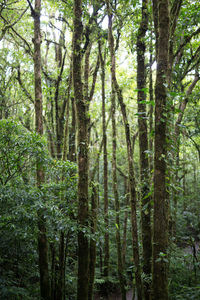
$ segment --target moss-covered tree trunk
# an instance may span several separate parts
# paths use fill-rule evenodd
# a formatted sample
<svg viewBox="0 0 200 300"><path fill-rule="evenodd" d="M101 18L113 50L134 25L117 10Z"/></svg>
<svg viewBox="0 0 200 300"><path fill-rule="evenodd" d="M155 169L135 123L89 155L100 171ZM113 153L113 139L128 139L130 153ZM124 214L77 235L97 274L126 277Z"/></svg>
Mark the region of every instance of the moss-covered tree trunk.
<svg viewBox="0 0 200 300"><path fill-rule="evenodd" d="M122 297L122 300L126 300L125 279L124 274L124 270L122 260L122 249L121 245L120 226L120 221L119 216L120 208L118 191L117 182L117 167L116 152L117 146L116 139L117 135L116 130L116 121L115 116L116 112L115 89L115 63L114 44L114 40L112 30L112 13L110 3L109 1L106 1L108 13L108 18L109 44L111 60L111 72L112 84L111 101L112 123L112 170L113 184L113 188L115 203L116 216L115 220L116 224L116 238L117 248L118 270L118 274L120 285Z"/></svg>
<svg viewBox="0 0 200 300"><path fill-rule="evenodd" d="M148 139L146 109L146 102L145 104L146 96L145 90L146 84L145 55L145 51L146 47L145 42L145 35L147 30L148 22L148 0L142 0L142 17L139 28L137 38L137 88L138 94L137 98L138 102L138 117L139 139L140 163L140 183L141 211L142 233L143 259L143 271L145 275L146 281L144 278L144 296L146 300L150 300L150 285L151 263L151 257L152 253L151 240L151 197L149 196L150 186L150 178L149 163L147 154L148 146Z"/></svg>
<svg viewBox="0 0 200 300"><path fill-rule="evenodd" d="M71 124L69 132L69 148L68 159L71 161L75 162L76 160L76 119L75 106L74 99L75 98L71 97Z"/></svg>
<svg viewBox="0 0 200 300"><path fill-rule="evenodd" d="M152 183L153 163L153 136L154 126L153 122L154 108L154 102L153 83L153 72L152 68L153 60L153 56L152 33L152 22L150 18L151 34L151 39L149 48L150 56L149 62L150 66L149 73L149 100L151 103L149 110L149 143L149 148L150 154L149 161L149 165L151 177L150 182L151 180L151 185Z"/></svg>
<svg viewBox="0 0 200 300"><path fill-rule="evenodd" d="M88 224L88 125L87 104L83 96L83 90L81 69L82 61L82 51L81 47L83 30L82 19L82 0L74 0L74 16L73 47L73 78L74 96L76 105L77 117L77 123L78 139L77 143L78 151L78 218L79 231L78 236L78 269L77 292L77 300L88 300L88 275L89 257L89 253L88 238L84 232Z"/></svg>
<svg viewBox="0 0 200 300"><path fill-rule="evenodd" d="M139 254L138 235L137 225L136 206L136 197L135 180L133 162L133 149L131 141L130 129L126 111L126 107L123 99L122 92L118 84L116 76L115 63L114 43L114 39L112 31L112 14L110 6L108 1L106 1L108 10L109 24L109 44L111 56L111 72L113 85L112 89L113 88L117 95L118 101L120 105L122 113L125 130L126 141L127 147L127 152L129 171L129 181L130 197L131 213L132 235L133 254L135 269L135 278L136 282L137 292L138 299L142 299L143 292L141 276L141 271ZM114 135L113 138L114 141ZM114 154L113 157L114 160Z"/></svg>
<svg viewBox="0 0 200 300"><path fill-rule="evenodd" d="M153 267L152 271L153 281L153 300L168 300L168 278L167 274L168 264L167 258L168 238L168 201L166 185L166 149L167 105L167 78L168 66L169 44L169 0L157 0L155 4L154 9L158 10L158 24L153 23L157 26L156 30L159 34L157 42L157 69L155 91L155 145L154 168L154 214L153 237Z"/></svg>
<svg viewBox="0 0 200 300"><path fill-rule="evenodd" d="M175 167L175 174L174 178L175 180L175 184L179 184L178 180L179 164L180 144L180 135L181 133L180 128L184 114L189 98L193 91L193 90L200 79L198 72L197 71L192 82L189 86L186 92L185 99L180 103L179 108L179 113L175 124L174 133L174 144L176 148ZM178 192L179 191L175 190L173 199L174 203L174 212L172 226L172 232L173 236L176 236L176 227L177 211Z"/></svg>
<svg viewBox="0 0 200 300"><path fill-rule="evenodd" d="M56 299L54 300L64 300L65 282L64 283L65 275L65 238L64 233L62 230L60 234L59 245L59 266L57 274L58 272L57 278L58 276L58 281L56 287Z"/></svg>
<svg viewBox="0 0 200 300"><path fill-rule="evenodd" d="M129 193L128 186L128 182L127 177L124 177L124 189L125 203L126 209L124 215L123 232L123 237L122 254L122 261L124 268L126 264L126 259L127 241L127 227L128 219L129 215L128 208L130 204Z"/></svg>
<svg viewBox="0 0 200 300"><path fill-rule="evenodd" d="M124 275L124 271L122 261L122 249L121 245L120 226L120 221L119 216L120 208L118 191L117 184L117 171L116 150L116 146L117 148L116 139L116 126L115 113L116 107L115 100L115 96L113 82L112 85L112 96L111 94L112 100L112 151L112 174L113 188L115 203L115 207L116 215L115 219L116 231L117 254L117 259L118 265L117 263L118 269L118 275L121 291L122 296L122 300L126 300L125 279Z"/></svg>
<svg viewBox="0 0 200 300"><path fill-rule="evenodd" d="M32 15L34 19L34 67L35 89L35 120L36 132L41 135L43 135L43 118L42 113L43 109L42 100L42 95L41 72L41 41L40 22L41 0L35 0L35 6L34 10L29 2L32 11ZM48 259L48 245L46 231L46 224L42 210L38 210L38 227L39 231L38 236L38 245L39 259L40 281L40 292L42 299L46 300L50 300L50 284L49 280ZM37 163L36 174L37 172L37 186L40 187L44 183L45 177L44 171L41 164Z"/></svg>
<svg viewBox="0 0 200 300"><path fill-rule="evenodd" d="M105 98L105 58L103 58L101 47L101 45L99 42L99 49L101 68L101 80L102 88L101 86L102 94L102 118L103 138L103 173L104 181L103 185L104 191L104 219L105 227L106 231L104 235L104 277L107 278L109 273L109 228L108 207L108 170L107 145L106 124L106 119Z"/></svg>
<svg viewBox="0 0 200 300"><path fill-rule="evenodd" d="M90 217L91 221L90 222L91 228L91 232L93 236L90 239L90 253L89 272L89 285L88 296L88 300L92 300L93 298L94 282L95 278L95 274L96 256L96 244L95 235L97 227L97 197L98 199L97 189L95 185L92 186L91 206L91 210Z"/></svg>

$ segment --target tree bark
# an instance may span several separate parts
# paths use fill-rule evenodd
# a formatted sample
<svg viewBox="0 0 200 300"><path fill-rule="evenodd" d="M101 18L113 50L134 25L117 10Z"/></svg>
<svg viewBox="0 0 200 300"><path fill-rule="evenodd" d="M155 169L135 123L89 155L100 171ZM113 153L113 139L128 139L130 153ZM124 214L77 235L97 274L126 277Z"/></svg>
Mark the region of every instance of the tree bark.
<svg viewBox="0 0 200 300"><path fill-rule="evenodd" d="M57 298L55 299L60 300L64 300L64 296L65 284L64 280L65 278L65 242L64 233L62 230L60 234L59 247L59 264L58 277L57 290L56 292Z"/></svg>
<svg viewBox="0 0 200 300"><path fill-rule="evenodd" d="M126 177L124 177L124 186L125 204L126 208L124 216L123 233L123 239L122 256L122 263L125 268L126 263L126 259L127 243L127 225L129 214L127 207L128 208L130 204L129 198L128 181Z"/></svg>
<svg viewBox="0 0 200 300"><path fill-rule="evenodd" d="M180 125L181 125L184 114L184 112L187 106L188 100L189 102L189 97L192 93L192 92L200 78L199 74L196 72L194 79L188 88L186 92L185 99L180 103L179 108L180 112L179 113L175 124L174 135L175 153L176 157L175 158L175 165L176 163L175 170L175 184L179 185L178 184L178 178L179 164L180 144ZM174 202L174 212L172 224L172 233L174 237L176 234L176 227L177 211L178 191L176 190L175 189L173 198Z"/></svg>
<svg viewBox="0 0 200 300"><path fill-rule="evenodd" d="M34 11L31 5L32 14L34 21L34 67L35 89L35 121L36 131L39 135L43 136L43 118L42 113L43 109L42 104L42 95L41 72L41 43L40 22L41 0L35 0L35 6ZM43 211L40 209L38 212L38 227L39 231L38 238L39 265L40 273L40 289L41 297L45 300L50 300L50 284L49 280L48 259L48 245L46 233L46 223L44 218ZM44 171L41 165L37 162L36 172L37 180L37 186L40 187L44 183L45 177Z"/></svg>
<svg viewBox="0 0 200 300"><path fill-rule="evenodd" d="M133 253L135 269L135 275L137 291L138 298L139 300L143 299L143 290L142 286L140 260L139 256L138 233L137 227L136 204L136 198L135 181L133 161L133 150L131 142L130 128L129 125L126 111L126 107L123 100L122 92L118 84L115 72L115 63L114 44L114 40L112 30L112 15L110 10L109 1L107 1L109 22L109 44L111 56L111 72L113 85L113 89L117 92L118 101L120 105L124 123L126 140L129 171L129 181L130 195L131 213L132 233L132 237Z"/></svg>
<svg viewBox="0 0 200 300"><path fill-rule="evenodd" d="M151 264L152 247L151 246L151 198L149 194L150 190L150 177L149 164L147 152L148 148L148 137L146 115L146 94L145 90L146 84L145 54L146 47L145 42L145 35L147 30L148 24L148 0L142 0L142 18L138 32L137 39L137 86L138 116L139 140L140 162L140 182L141 212L142 234L143 258L143 271L145 276L144 281L144 294L145 300L150 300L150 286Z"/></svg>
<svg viewBox="0 0 200 300"><path fill-rule="evenodd" d="M75 104L74 99L75 98L71 97L71 123L69 135L69 148L68 159L71 161L75 162L76 160L76 119Z"/></svg>
<svg viewBox="0 0 200 300"><path fill-rule="evenodd" d="M115 84L114 80L115 76L115 65L114 44L114 40L112 32L112 14L110 5L109 1L106 1L107 5L108 14L108 18L109 44L111 60L111 73L112 79L111 83L112 87L111 98L112 123L112 166L113 188L115 203L116 216L115 220L116 224L116 238L117 248L118 270L118 274L120 285L122 297L122 300L126 300L125 279L124 275L124 271L122 261L122 252L120 232L120 221L119 217L120 207L118 191L117 186L117 172L116 149L117 145L116 140L116 121L115 116L116 112L115 89L114 83Z"/></svg>
<svg viewBox="0 0 200 300"><path fill-rule="evenodd" d="M90 253L89 272L89 285L88 300L92 300L93 298L94 281L95 277L95 273L96 257L96 244L95 235L97 227L97 197L98 197L96 188L93 184L92 190L91 203L91 233L95 236L90 239Z"/></svg>
<svg viewBox="0 0 200 300"><path fill-rule="evenodd" d="M77 293L77 300L88 300L88 277L89 257L89 253L88 238L84 232L87 228L88 224L88 133L88 125L87 104L83 96L83 89L81 72L82 58L82 51L81 46L83 30L82 19L82 0L74 0L74 18L73 47L73 82L75 102L76 103L78 136L78 206L78 223L79 227L78 238L78 270Z"/></svg>
<svg viewBox="0 0 200 300"><path fill-rule="evenodd" d="M117 167L116 158L116 146L117 148L116 139L116 127L115 112L116 108L115 99L115 95L113 83L112 84L112 96L111 94L112 100L112 151L112 173L113 181L112 179L113 184L113 188L115 203L115 207L116 215L115 219L116 231L117 254L118 266L118 276L120 284L121 292L122 296L122 300L126 300L125 280L123 267L122 260L122 249L121 245L120 226L120 221L119 217L120 209L119 198L117 186L117 170L116 165Z"/></svg>
<svg viewBox="0 0 200 300"><path fill-rule="evenodd" d="M159 36L157 42L158 46L157 47L158 51L157 56L157 69L155 91L155 145L154 168L154 213L153 236L153 267L152 271L153 281L153 300L168 300L168 278L167 274L168 264L167 258L168 238L168 200L166 186L166 151L167 143L166 145L167 109L167 91L166 87L167 83L168 61L169 51L169 26L170 22L169 13L169 0L157 0L154 9L158 9L158 28Z"/></svg>
<svg viewBox="0 0 200 300"><path fill-rule="evenodd" d="M108 167L107 150L107 146L106 125L106 119L105 98L105 58L102 57L101 43L99 43L99 49L101 68L101 74L102 94L102 118L103 138L103 161L104 167L103 173L104 181L103 185L104 189L104 217L105 229L106 231L104 237L104 277L108 278L109 272L109 228L108 207Z"/></svg>
<svg viewBox="0 0 200 300"><path fill-rule="evenodd" d="M69 149L70 149L70 136L72 131L73 133L73 129L69 130L69 122L70 104L70 96L72 85L72 61L70 64L69 81L69 83L67 92L66 97L66 116L64 133L63 146L63 158L61 158L65 161L67 158L67 156L70 161L76 161L76 148L74 148L74 154L74 155L71 154L69 150L69 154L68 151L68 143L69 145ZM74 140L75 138L75 121L76 123L73 113L75 105L74 103L74 99L75 98L71 99L72 107L72 127L74 130ZM70 155L72 155L72 159L69 158ZM75 142L74 141L74 146L75 147Z"/></svg>

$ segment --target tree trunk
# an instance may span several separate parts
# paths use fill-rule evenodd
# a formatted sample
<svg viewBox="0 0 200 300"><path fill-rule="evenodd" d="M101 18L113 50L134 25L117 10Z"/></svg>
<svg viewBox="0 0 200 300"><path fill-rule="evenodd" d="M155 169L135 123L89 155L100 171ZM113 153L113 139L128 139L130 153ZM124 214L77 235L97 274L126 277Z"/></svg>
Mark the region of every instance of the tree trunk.
<svg viewBox="0 0 200 300"><path fill-rule="evenodd" d="M41 43L40 22L41 0L35 0L35 7L34 11L31 5L32 15L34 19L34 70L35 84L35 120L36 132L41 135L43 135L43 122L42 109L43 111L42 104L42 96L41 73L41 51L40 47ZM38 210L38 227L39 231L38 238L39 265L40 273L40 289L41 297L45 300L49 300L50 298L49 272L48 267L48 245L46 233L46 224L42 210ZM37 186L39 187L43 184L45 179L44 176L44 171L41 165L37 161L37 166L36 171L37 175Z"/></svg>
<svg viewBox="0 0 200 300"><path fill-rule="evenodd" d="M152 33L152 23L150 20L151 24L151 38L149 50L150 54L150 58L149 62L150 66L149 75L149 100L151 103L149 111L149 146L150 156L149 160L150 174L154 173L153 172L153 133L154 129L153 124L154 106L154 102L153 83L153 74L152 70L153 58L153 51L152 38L153 40ZM151 179L151 185L152 183L152 177Z"/></svg>
<svg viewBox="0 0 200 300"><path fill-rule="evenodd" d="M130 197L131 211L132 233L132 237L133 253L135 268L135 274L137 291L138 299L140 300L143 298L142 294L143 294L140 265L139 253L138 236L137 224L136 207L136 197L135 182L133 162L133 150L131 142L130 130L126 112L126 107L123 101L123 97L116 78L115 69L115 63L114 44L114 40L112 32L112 15L110 9L109 2L107 1L109 17L109 42L111 57L112 64L111 65L112 80L113 84L113 88L116 92L121 109L123 117L126 138L127 150L128 159L129 173L129 179Z"/></svg>
<svg viewBox="0 0 200 300"><path fill-rule="evenodd" d="M155 89L155 145L154 168L154 214L153 237L153 267L152 271L153 281L153 300L168 300L168 279L167 275L168 263L167 258L168 236L168 200L166 186L166 147L167 107L167 92L166 88L167 82L168 62L169 46L169 4L168 0L161 0L156 2L156 8L153 9L158 9L158 26L157 31L159 32L159 36L157 42L158 43L156 84Z"/></svg>
<svg viewBox="0 0 200 300"><path fill-rule="evenodd" d="M66 105L67 102L65 98L63 101L63 104L61 109L59 106L59 98L60 86L64 69L65 60L66 54L67 52L65 51L61 67L58 77L56 81L55 88L55 94L54 98L55 104L55 111L56 131L56 144L57 158L60 159L62 158L62 154L64 130L64 117Z"/></svg>
<svg viewBox="0 0 200 300"><path fill-rule="evenodd" d="M96 256L96 243L95 236L94 237L90 239L90 254L89 273L89 285L88 300L92 300L93 298L93 293L95 274ZM92 190L91 203L91 230L93 235L95 235L96 231L97 227L97 197L98 197L96 188L93 184Z"/></svg>
<svg viewBox="0 0 200 300"><path fill-rule="evenodd" d="M68 151L68 145L70 145L70 135L71 131L69 131L69 122L70 104L70 95L72 87L72 62L71 60L70 66L69 79L69 83L67 92L66 97L66 114L65 119L66 117L65 124L64 132L63 147L63 158L61 158L65 161L67 158L69 154ZM75 105L73 100L73 107L73 109ZM72 112L72 120L73 118L73 110ZM75 159L71 161L76 161L76 159ZM75 123L75 118L74 120L74 125ZM74 159L75 153L73 157ZM68 158L70 161L72 160ZM75 129L75 124L74 127ZM75 142L74 145L75 147ZM75 150L73 151L75 152Z"/></svg>
<svg viewBox="0 0 200 300"><path fill-rule="evenodd" d="M56 265L55 258L55 246L53 242L50 245L51 261L51 284L50 282L51 286L51 298L49 299L54 300L55 298L55 282L56 284L55 275L56 277L55 270L55 263Z"/></svg>
<svg viewBox="0 0 200 300"><path fill-rule="evenodd" d="M121 245L120 228L120 221L119 217L120 209L119 198L117 186L117 172L116 165L117 167L116 158L116 146L117 148L116 139L116 130L115 109L116 111L115 104L115 98L114 87L112 87L112 139L112 168L113 184L113 188L115 203L116 219L115 217L116 233L117 252L118 266L118 274L120 285L122 297L122 300L126 300L126 296L125 283L124 273L122 261L122 249Z"/></svg>
<svg viewBox="0 0 200 300"><path fill-rule="evenodd" d="M200 77L198 73L196 73L194 77L194 79L188 88L186 92L185 99L180 103L179 108L180 112L179 112L177 120L175 124L174 135L174 144L176 148L175 151L175 156L176 154L175 161L175 183L178 187L178 177L179 165L180 145L180 125L181 125L184 114L184 112L187 106L188 100L189 102L189 97L192 93L193 90L200 79ZM178 192L179 191L175 190L173 199L174 201L174 212L172 224L172 232L173 236L176 236L176 228L177 210Z"/></svg>
<svg viewBox="0 0 200 300"><path fill-rule="evenodd" d="M147 152L148 148L148 137L146 115L146 94L145 90L146 84L145 56L145 51L146 47L145 42L145 35L147 30L148 22L148 0L142 0L142 18L138 32L137 39L137 72L138 114L139 141L140 159L140 183L141 211L142 233L143 259L143 270L146 280L144 278L144 294L145 300L150 300L150 286L151 264L151 257L152 253L151 242L151 198L149 194L150 190L150 177L149 164Z"/></svg>
<svg viewBox="0 0 200 300"><path fill-rule="evenodd" d="M109 24L108 23L109 37L109 42L111 61L111 65L112 87L111 101L112 121L112 170L113 184L113 188L115 203L116 216L115 220L116 224L116 238L117 248L118 270L118 274L120 285L122 297L122 300L126 300L125 280L123 267L122 260L122 252L120 232L120 221L119 216L120 208L118 191L117 186L117 171L116 150L117 146L116 139L116 122L115 118L116 108L114 79L115 73L115 64L114 45L114 41L112 31L112 15L109 1L106 1L107 5Z"/></svg>
<svg viewBox="0 0 200 300"><path fill-rule="evenodd" d="M71 97L71 123L69 135L69 148L68 159L71 161L75 162L76 160L76 119L75 106L74 99L75 98Z"/></svg>
<svg viewBox="0 0 200 300"><path fill-rule="evenodd" d="M105 98L105 58L103 58L101 49L101 45L99 42L99 49L101 68L101 73L102 93L102 118L103 138L103 159L104 169L103 173L104 181L103 188L104 186L104 216L105 232L106 230L104 237L104 277L108 279L109 271L109 228L108 207L108 167L107 150L107 146L106 125L106 119Z"/></svg>
<svg viewBox="0 0 200 300"><path fill-rule="evenodd" d="M129 215L128 208L130 204L129 198L128 181L126 177L124 177L124 188L125 202L126 208L124 216L123 233L123 239L122 256L122 263L125 269L126 259L127 241L127 224Z"/></svg>
<svg viewBox="0 0 200 300"><path fill-rule="evenodd" d="M64 283L65 273L65 242L64 233L62 230L60 234L59 247L59 261L58 278L57 289L56 293L57 297L56 299L58 300L62 300L64 299L65 281Z"/></svg>
<svg viewBox="0 0 200 300"><path fill-rule="evenodd" d="M76 104L77 115L78 143L78 218L79 231L78 236L78 270L77 293L77 300L88 300L88 275L89 257L89 253L88 238L84 232L88 225L88 133L88 125L87 104L83 96L83 91L81 71L82 57L82 51L81 46L83 30L82 19L82 0L74 0L74 21L73 44L73 81L75 102Z"/></svg>

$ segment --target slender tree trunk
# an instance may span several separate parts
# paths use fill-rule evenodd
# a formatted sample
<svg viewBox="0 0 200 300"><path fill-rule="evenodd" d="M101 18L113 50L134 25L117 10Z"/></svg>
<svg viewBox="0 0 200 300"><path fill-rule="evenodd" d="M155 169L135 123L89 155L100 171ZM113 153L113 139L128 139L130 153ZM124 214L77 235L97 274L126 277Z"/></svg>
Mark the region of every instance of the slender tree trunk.
<svg viewBox="0 0 200 300"><path fill-rule="evenodd" d="M31 5L32 15L34 19L34 66L35 88L35 116L36 132L41 135L43 135L43 122L42 109L43 111L42 104L42 96L41 73L41 51L40 47L41 43L40 22L41 0L35 0L35 6L34 11ZM38 238L39 265L40 273L40 289L41 297L45 300L50 300L50 284L49 280L48 259L48 245L46 233L46 225L42 209L40 210L38 212L38 227L39 231ZM37 162L37 171L36 169L37 177L37 186L40 187L44 182L45 178L44 171L41 165Z"/></svg>
<svg viewBox="0 0 200 300"><path fill-rule="evenodd" d="M92 300L93 298L93 293L95 274L96 256L96 242L95 237L94 237L90 239L90 254L89 273L89 285L88 300ZM92 234L95 235L97 227L97 196L98 198L96 187L94 186L92 187L91 206L91 222Z"/></svg>
<svg viewBox="0 0 200 300"><path fill-rule="evenodd" d="M112 31L112 15L109 1L106 1L107 5L108 12L109 26L108 24L109 36L109 43L111 59L111 64L112 86L111 103L112 117L112 167L113 185L113 189L115 202L116 218L115 220L116 224L116 239L117 247L118 269L118 274L120 285L122 297L122 300L126 300L125 280L123 267L122 260L122 252L120 232L120 221L119 216L120 208L118 192L117 185L117 172L116 149L117 145L116 140L116 123L115 116L116 112L115 89L114 85L115 67L114 43L114 41Z"/></svg>
<svg viewBox="0 0 200 300"><path fill-rule="evenodd" d="M118 274L120 285L122 296L122 300L126 300L125 280L123 267L122 260L122 249L121 245L120 228L120 221L119 217L120 209L119 198L117 186L117 175L116 148L117 147L116 140L116 127L115 112L116 108L115 99L115 95L113 83L112 84L112 113L112 164L112 168L113 184L113 188L115 203L116 219L115 217L116 233L117 252L118 266Z"/></svg>
<svg viewBox="0 0 200 300"><path fill-rule="evenodd" d="M153 54L152 35L152 27L151 30L151 37L149 53L150 51L150 57L149 64L150 62L149 79L149 99L151 103L149 111L149 144L150 156L149 160L150 172L151 175L153 172L153 133L154 129L153 124L154 106L153 103L154 103L153 84L153 74L152 70L153 58ZM152 26L152 21L151 23L151 28ZM152 182L152 177L151 179L151 184Z"/></svg>
<svg viewBox="0 0 200 300"><path fill-rule="evenodd" d="M109 42L111 57L112 64L111 65L112 80L113 84L113 88L116 92L121 109L122 112L125 129L126 140L129 171L129 181L130 195L131 211L132 233L132 237L133 253L135 268L135 274L137 291L138 299L142 300L143 296L143 290L142 286L140 260L139 256L138 233L137 227L136 204L136 197L135 182L133 162L133 150L131 142L130 129L127 117L126 111L126 107L123 101L123 97L116 78L115 69L114 40L112 30L112 15L110 9L109 2L107 1L108 10L109 18Z"/></svg>
<svg viewBox="0 0 200 300"><path fill-rule="evenodd" d="M104 181L103 185L104 189L104 217L105 229L106 231L104 237L104 277L108 279L109 271L109 228L108 207L108 167L107 150L107 146L106 125L106 119L105 98L105 60L102 55L101 46L100 42L99 44L99 50L101 66L101 73L102 93L102 118L103 138L103 157L104 171L103 175Z"/></svg>
<svg viewBox="0 0 200 300"><path fill-rule="evenodd" d="M94 281L95 276L96 254L96 242L95 238L90 238L89 257L89 273L88 278L89 276L88 296L88 300L92 300L93 299L93 295ZM89 117L89 113L90 101L92 100L93 94L92 92L91 94L91 98L89 96L89 76L90 62L91 44L89 43L85 53L84 74L84 97L86 105L87 112L86 113ZM95 235L97 223L97 195L96 188L91 180L90 185L92 189L91 203L90 218L91 234ZM88 130L88 146L90 142L90 130ZM94 93L95 83L94 81L93 81L94 87L93 85L92 89ZM90 122L90 119L88 116L88 126Z"/></svg>
<svg viewBox="0 0 200 300"><path fill-rule="evenodd" d="M127 209L129 206L129 194L128 185L128 181L126 177L124 177L124 188L125 202L126 208L124 216L123 233L123 239L122 256L122 263L125 269L126 259L127 242L127 225L129 213Z"/></svg>
<svg viewBox="0 0 200 300"><path fill-rule="evenodd" d="M53 242L52 244L50 244L51 260L51 284L50 282L51 286L51 294L50 292L51 296L50 299L53 300L55 299L55 275L56 277L55 272L55 247Z"/></svg>
<svg viewBox="0 0 200 300"><path fill-rule="evenodd" d="M77 293L77 300L88 300L88 278L89 256L89 252L88 239L83 230L88 226L88 133L88 125L87 104L84 99L83 94L82 78L81 73L82 55L82 51L81 46L83 29L82 20L82 0L74 0L74 21L73 44L73 81L75 102L76 104L78 128L78 223L79 227L78 240L78 270Z"/></svg>
<svg viewBox="0 0 200 300"><path fill-rule="evenodd" d="M58 275L57 292L57 300L63 300L64 298L64 294L65 284L64 280L65 276L65 242L64 233L62 230L60 234L59 247L59 266Z"/></svg>
<svg viewBox="0 0 200 300"><path fill-rule="evenodd" d="M74 99L75 98L71 97L71 123L69 135L69 148L68 159L75 162L76 160L76 121L75 104Z"/></svg>
<svg viewBox="0 0 200 300"><path fill-rule="evenodd" d="M138 32L137 39L137 79L138 101L138 118L139 138L140 160L140 177L141 187L140 191L141 201L141 210L142 232L143 259L143 270L146 280L144 280L144 294L145 300L150 300L150 286L151 264L151 257L152 253L151 242L151 198L149 194L150 188L150 180L149 163L147 154L148 146L148 137L146 115L146 103L145 105L146 95L145 91L146 83L145 56L145 51L146 47L145 42L145 35L147 30L148 22L148 0L142 0L142 18Z"/></svg>
<svg viewBox="0 0 200 300"><path fill-rule="evenodd" d="M168 279L167 275L168 263L167 259L168 237L168 200L166 186L166 140L167 104L167 89L166 91L167 80L169 47L169 4L168 0L157 0L154 9L158 9L158 26L157 30L159 33L159 37L157 41L157 47L158 51L157 56L157 70L155 92L155 145L154 168L154 214L153 237L153 268L152 272L153 280L153 300L168 300Z"/></svg>
<svg viewBox="0 0 200 300"><path fill-rule="evenodd" d="M183 212L186 211L187 207L187 203L186 199L187 195L186 188L186 173L185 158L185 153L183 150L183 180L182 185L183 193L182 197L183 195Z"/></svg>
<svg viewBox="0 0 200 300"><path fill-rule="evenodd" d="M188 88L186 92L185 99L180 103L179 108L180 112L179 112L177 120L175 124L174 135L174 143L176 148L175 151L175 156L176 154L175 161L176 166L175 171L175 182L178 186L178 178L179 164L180 144L180 125L181 125L184 114L184 112L187 106L188 100L189 102L189 97L194 89L196 85L200 79L200 77L198 73L196 73L192 82ZM174 237L176 234L176 225L177 211L178 191L175 190L173 199L174 201L174 212L172 224L172 231Z"/></svg>
<svg viewBox="0 0 200 300"><path fill-rule="evenodd" d="M62 107L62 109L60 109L59 104L59 100L60 86L64 69L65 60L66 54L67 52L65 51L61 67L60 72L56 81L55 90L55 95L54 99L55 103L55 112L56 130L56 144L57 158L60 159L62 158L62 148L63 144L64 128L64 117L66 105L66 100L64 100Z"/></svg>
<svg viewBox="0 0 200 300"><path fill-rule="evenodd" d="M70 137L69 126L69 122L70 104L70 96L72 85L72 61L70 64L69 82L68 88L66 96L66 118L64 132L63 149L63 158L61 158L65 161L67 159L68 155L68 143L70 146ZM73 115L72 113L72 117L73 119ZM75 120L74 118L74 122L75 124ZM69 160L71 160L70 158Z"/></svg>

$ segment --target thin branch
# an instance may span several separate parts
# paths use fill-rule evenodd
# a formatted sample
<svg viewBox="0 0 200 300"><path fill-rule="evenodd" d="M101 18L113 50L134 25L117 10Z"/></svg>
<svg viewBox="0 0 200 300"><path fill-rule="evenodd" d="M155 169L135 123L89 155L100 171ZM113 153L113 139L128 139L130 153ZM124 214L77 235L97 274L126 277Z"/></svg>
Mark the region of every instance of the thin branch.
<svg viewBox="0 0 200 300"><path fill-rule="evenodd" d="M30 1L28 0L27 1L28 3L31 11L31 15L34 19L35 17L35 15L36 13Z"/></svg>
<svg viewBox="0 0 200 300"><path fill-rule="evenodd" d="M18 20L16 20L11 24L6 25L5 28L2 29L2 33L0 37L0 41L2 40L7 30L17 24L21 19L28 9L29 7L28 5L27 7L17 19ZM6 21L7 24L8 23L7 20L6 20L1 16L2 20L3 18L5 22Z"/></svg>
<svg viewBox="0 0 200 300"><path fill-rule="evenodd" d="M20 87L21 85L22 90L30 101L34 104L34 101L31 95L28 91L23 84L22 79L21 81L21 77L20 66L18 66L17 71L17 76L16 78L19 83Z"/></svg>
<svg viewBox="0 0 200 300"><path fill-rule="evenodd" d="M174 57L175 58L184 47L190 42L192 38L200 33L200 27L195 31L190 35L191 36L186 37L184 42L180 45L177 51L175 52Z"/></svg>

